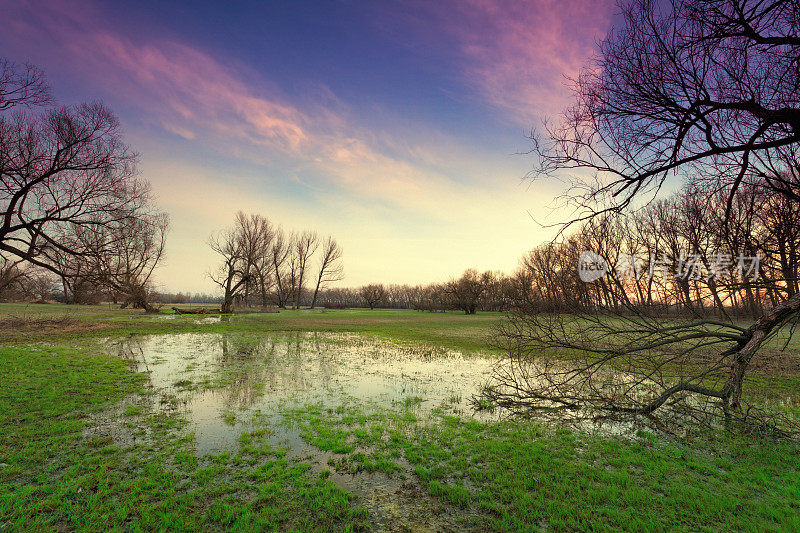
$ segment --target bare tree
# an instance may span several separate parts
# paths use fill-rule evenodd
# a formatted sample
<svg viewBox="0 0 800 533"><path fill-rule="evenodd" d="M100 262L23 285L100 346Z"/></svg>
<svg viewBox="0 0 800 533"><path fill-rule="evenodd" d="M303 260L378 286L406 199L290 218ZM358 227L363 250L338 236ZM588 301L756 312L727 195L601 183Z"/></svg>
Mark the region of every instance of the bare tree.
<svg viewBox="0 0 800 533"><path fill-rule="evenodd" d="M800 200L797 164L792 156L800 144L800 28L798 1L698 0L631 0L622 5L622 22L601 45L599 59L576 80L576 101L558 126L546 128L546 139L534 139L539 165L533 173L541 177L555 174L592 175L593 181L576 181L569 196L579 211L572 223L626 210L638 199L653 197L673 173L689 178L708 203L715 194L723 199L721 225L728 232L741 198L738 194L748 181L793 203ZM728 417L740 406L743 378L757 351L785 325L795 320L800 309L800 296L778 292L776 284L761 292L775 295L775 306L749 327L714 319L667 321L649 316L630 298L638 286L611 277L608 288L622 305L612 317L607 306L588 314L579 306L580 320L562 315L538 316L516 314L498 337L512 355L492 392L500 402L531 407L589 407L618 412L649 413L667 403L694 397L715 399ZM672 252L678 254L685 245L694 254L700 246L719 246L725 239L709 241L703 204L685 205ZM695 282L676 283L687 303L701 304L707 289L720 308L719 288ZM579 356L575 365L554 364L547 358L564 349ZM664 218L662 228L675 223ZM702 355L707 365L696 366Z"/></svg>
<svg viewBox="0 0 800 533"><path fill-rule="evenodd" d="M263 218L260 234L261 233L260 244L255 253L253 268L255 279L256 288L259 293L262 307L269 305L271 291L275 285L277 279L273 276L272 255L272 249L276 235L280 232L280 228L275 228L267 219Z"/></svg>
<svg viewBox="0 0 800 533"><path fill-rule="evenodd" d="M99 288L100 275L96 270L97 265L95 261L90 261L88 253L77 256L58 249L49 252L51 260L57 265L58 275L61 283L63 294L63 301L68 304L78 304L99 303L102 299ZM112 297L113 303L118 303L118 296L115 292Z"/></svg>
<svg viewBox="0 0 800 533"><path fill-rule="evenodd" d="M308 231L304 231L296 237L293 244L292 263L292 279L296 282L292 284L295 289L295 309L299 309L306 278L306 273L309 261L319 247L319 238L316 233Z"/></svg>
<svg viewBox="0 0 800 533"><path fill-rule="evenodd" d="M797 173L774 174L779 152L795 149L800 139L800 107L796 96L800 87L800 72L796 66L800 55L800 27L797 22L798 1L702 0L631 0L622 5L622 22L602 44L597 62L581 74L575 85L576 103L568 109L559 125L547 128L548 140L534 145L541 164L534 174L549 175L571 169L595 174L597 179L592 187L581 181L574 184L585 190L585 194L573 196L584 213L579 219L601 210L621 211L640 195L656 191L673 172L707 178L728 191L729 200L748 174L760 175L769 189L799 201ZM611 197L611 205L602 205Z"/></svg>
<svg viewBox="0 0 800 533"><path fill-rule="evenodd" d="M28 274L23 267L23 260L16 258L6 257L0 254L0 298L5 299L14 299L14 296L22 292L23 286Z"/></svg>
<svg viewBox="0 0 800 533"><path fill-rule="evenodd" d="M112 112L100 103L51 107L49 87L41 71L29 65L19 67L6 60L0 60L0 251L52 272L66 279L78 270L91 272L93 277L86 280L95 284L109 281L110 272L84 266L88 263L120 266L128 259L130 232L125 229L146 224L153 214L149 184L137 176L134 155L123 142L119 122ZM155 255L147 252L147 266L128 273L129 277L149 278L163 251L164 224L160 226L162 240ZM114 276L120 274L120 268L114 268Z"/></svg>
<svg viewBox="0 0 800 533"><path fill-rule="evenodd" d="M240 211L236 218L236 225L242 241L242 249L244 265L243 270L248 273L242 297L244 302L249 305L252 294L257 291L261 294L262 304L265 303L267 291L272 283L270 253L275 235L275 230L272 224L266 217L256 214L246 215Z"/></svg>
<svg viewBox="0 0 800 533"><path fill-rule="evenodd" d="M136 218L123 220L118 224L107 228L94 254L88 259L96 265L92 270L97 273L99 283L122 295L124 299L123 307L129 306L151 312L157 311L152 302L152 277L154 272L164 255L166 234L170 223L166 214L155 212L150 214L139 213ZM92 249L92 245L87 244L86 249Z"/></svg>
<svg viewBox="0 0 800 533"><path fill-rule="evenodd" d="M289 299L290 294L287 285L285 270L285 265L293 247L293 236L287 236L283 229L278 228L274 239L269 251L269 257L276 289L276 298L278 307L285 308Z"/></svg>
<svg viewBox="0 0 800 533"><path fill-rule="evenodd" d="M38 270L29 276L26 289L27 294L35 301L40 302L46 302L54 297L55 279L51 272L40 269L36 269Z"/></svg>
<svg viewBox="0 0 800 533"><path fill-rule="evenodd" d="M323 242L319 270L317 276L315 288L312 299L311 306L312 310L316 305L318 296L320 289L325 287L328 283L339 281L343 279L343 267L341 263L342 251L336 240L332 236L328 236Z"/></svg>
<svg viewBox="0 0 800 533"><path fill-rule="evenodd" d="M236 227L222 231L209 239L209 246L222 257L222 263L215 272L209 274L213 282L222 287L224 295L221 310L224 314L233 312L234 300L249 278L249 273L245 269L244 244Z"/></svg>
<svg viewBox="0 0 800 533"><path fill-rule="evenodd" d="M382 284L369 284L364 286L359 289L359 293L361 297L372 311L386 296L386 287Z"/></svg>
<svg viewBox="0 0 800 533"><path fill-rule="evenodd" d="M237 299L247 303L250 289L262 291L262 299L271 282L273 254L276 238L276 231L271 223L266 217L256 214L247 215L240 211L236 215L234 225L209 239L209 244L212 249L222 256L222 264L210 276L213 281L223 289L223 301L221 309L224 313L232 312Z"/></svg>
<svg viewBox="0 0 800 533"><path fill-rule="evenodd" d="M478 306L485 294L490 288L494 280L491 272L487 272L480 274L474 269L469 269L464 272L460 278L451 280L445 284L444 289L452 306L463 311L468 315L475 314Z"/></svg>

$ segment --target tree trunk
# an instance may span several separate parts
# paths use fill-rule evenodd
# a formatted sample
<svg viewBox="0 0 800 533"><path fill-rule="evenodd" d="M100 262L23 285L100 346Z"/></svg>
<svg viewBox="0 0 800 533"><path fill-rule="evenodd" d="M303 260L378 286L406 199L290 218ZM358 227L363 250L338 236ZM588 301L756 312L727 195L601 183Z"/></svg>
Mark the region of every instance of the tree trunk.
<svg viewBox="0 0 800 533"><path fill-rule="evenodd" d="M285 309L284 292L283 285L281 279L279 268L275 264L274 269L277 289L276 293L278 300L277 304L280 309Z"/></svg>
<svg viewBox="0 0 800 533"><path fill-rule="evenodd" d="M787 300L776 306L752 325L748 331L747 341L740 344L738 351L734 354L729 377L722 390L723 402L723 407L726 413L732 408L736 409L740 406L743 379L750 362L764 341L772 331L784 324L800 311L800 294L795 294Z"/></svg>
<svg viewBox="0 0 800 533"><path fill-rule="evenodd" d="M295 297L295 301L294 308L299 310L302 296L303 285L304 279L304 271L301 271L297 281L297 291Z"/></svg>
<svg viewBox="0 0 800 533"><path fill-rule="evenodd" d="M312 300L311 305L311 310L315 307L318 295L322 277L323 273L323 271L321 271L317 281L317 283L314 291Z"/></svg>

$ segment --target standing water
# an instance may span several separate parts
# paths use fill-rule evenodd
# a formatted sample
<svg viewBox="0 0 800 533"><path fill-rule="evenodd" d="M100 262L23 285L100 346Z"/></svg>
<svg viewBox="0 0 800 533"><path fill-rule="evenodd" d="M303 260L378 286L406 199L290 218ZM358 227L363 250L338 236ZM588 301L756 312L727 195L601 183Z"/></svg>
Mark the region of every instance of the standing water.
<svg viewBox="0 0 800 533"><path fill-rule="evenodd" d="M110 350L131 361L138 371L147 374L150 391L150 408L178 415L187 422L186 431L193 434L197 451L200 455L235 451L253 416L269 424L271 444L286 447L292 456L308 461L316 473L321 472L335 457L335 453L323 451L307 443L297 426L287 422L286 413L310 405L333 409L350 401L379 408L411 408L417 416L424 417L444 405L451 414L484 419L499 416L490 412L475 413L468 403L490 377L494 360L485 357L469 356L440 347L406 346L353 334L299 333L290 335L196 334L141 336L106 340ZM332 472L330 479L346 490L359 495L379 527L423 530L422 523L438 529L455 529L454 510L430 498L425 490L401 476L388 476L380 472L355 474ZM114 428L117 439L128 440L137 438L113 421L120 419L118 411L94 427ZM407 471L412 468L400 458L396 459Z"/></svg>

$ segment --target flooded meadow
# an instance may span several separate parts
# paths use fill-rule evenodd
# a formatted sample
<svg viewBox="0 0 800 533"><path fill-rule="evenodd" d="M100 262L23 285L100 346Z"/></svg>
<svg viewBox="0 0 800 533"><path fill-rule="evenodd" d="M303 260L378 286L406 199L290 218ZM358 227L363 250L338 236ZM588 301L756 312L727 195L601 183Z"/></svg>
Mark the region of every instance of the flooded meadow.
<svg viewBox="0 0 800 533"><path fill-rule="evenodd" d="M306 332L270 335L202 333L130 336L103 340L106 350L128 361L136 371L146 376L146 394L129 396L109 410L98 413L84 431L86 439L110 439L121 445L146 444L152 437L145 424L136 423L145 414L158 413L182 420L181 432L190 436L193 448L199 456L237 452L248 433L265 429L268 445L310 465L313 474L322 474L341 488L359 497L377 529L454 530L470 526L470 521L453 506L435 499L413 478L414 467L398 452L376 455L376 441L349 436L337 445L319 441L317 417L332 417L356 410L383 428L395 421L393 428L407 433L435 415L454 416L470 420L491 421L504 416L499 410L474 410L473 400L490 377L496 358L465 354L442 347L420 345L408 346L351 333Z"/></svg>
<svg viewBox="0 0 800 533"><path fill-rule="evenodd" d="M707 434L677 436L654 427L651 420L568 420L563 410L547 416L516 415L491 403L483 387L503 371L515 370L486 341L499 317L356 311L304 312L242 316L136 316L105 312L77 333L54 335L40 332L41 320L3 344L0 363L9 385L0 391L4 432L0 437L0 528L22 522L34 529L386 531L575 531L599 524L612 530L654 530L703 522L725 530L748 530L751 524L794 524L800 491L796 443ZM787 411L797 408L788 380L784 388L771 387ZM70 333L84 324L75 320ZM748 386L759 387L759 375Z"/></svg>

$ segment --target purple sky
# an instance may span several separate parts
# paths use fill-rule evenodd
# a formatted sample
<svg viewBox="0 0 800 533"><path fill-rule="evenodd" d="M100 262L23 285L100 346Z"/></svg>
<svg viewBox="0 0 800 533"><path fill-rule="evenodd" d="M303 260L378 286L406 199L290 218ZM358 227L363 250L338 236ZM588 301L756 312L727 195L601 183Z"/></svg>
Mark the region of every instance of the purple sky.
<svg viewBox="0 0 800 533"><path fill-rule="evenodd" d="M310 229L335 236L344 247L345 286L375 281L413 283L443 280L468 268L512 270L523 252L551 237L553 232L537 224L561 220L551 209L560 184L521 180L532 165L525 134L571 101L566 79L585 65L612 23L613 1L551 1L507 2L484 0L421 2L210 2L20 2L0 1L4 31L0 33L0 54L16 62L30 61L46 70L61 104L102 99L120 115L128 141L140 155L140 170L152 183L160 206L172 216L166 261L157 278L164 290L212 291L206 275L216 260L205 243L211 233L231 223L236 210L262 213L288 229Z"/></svg>

